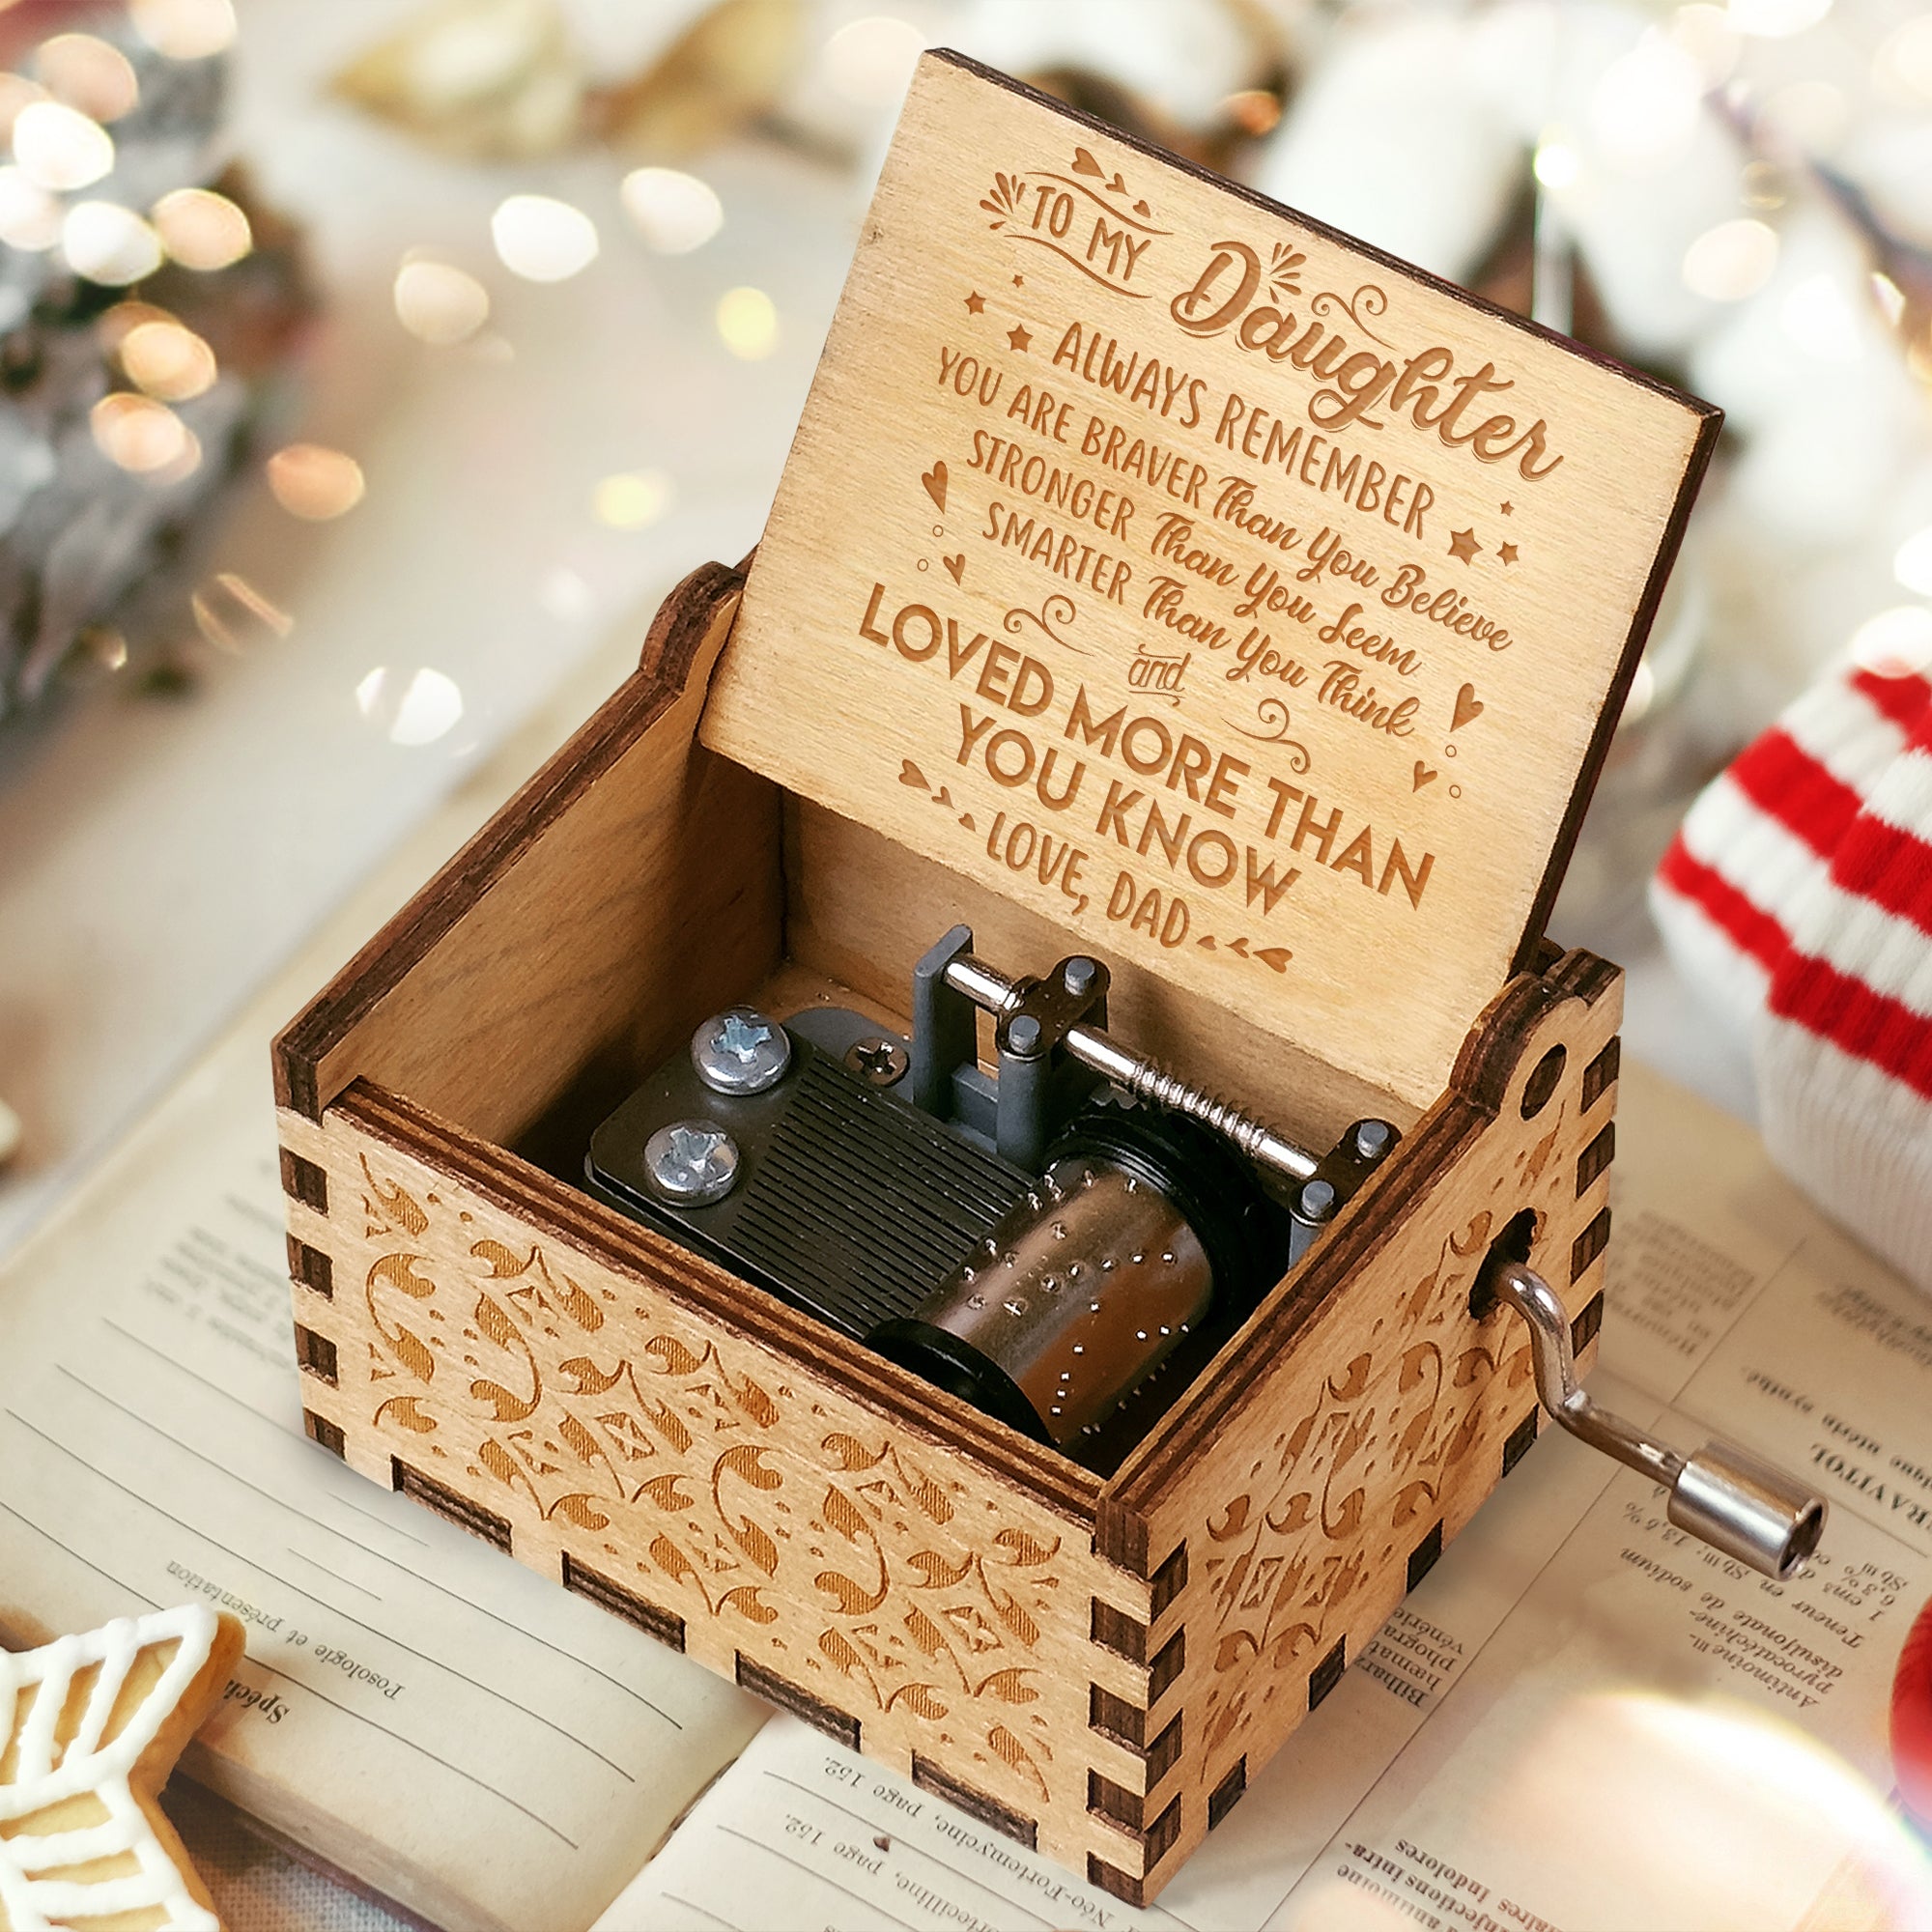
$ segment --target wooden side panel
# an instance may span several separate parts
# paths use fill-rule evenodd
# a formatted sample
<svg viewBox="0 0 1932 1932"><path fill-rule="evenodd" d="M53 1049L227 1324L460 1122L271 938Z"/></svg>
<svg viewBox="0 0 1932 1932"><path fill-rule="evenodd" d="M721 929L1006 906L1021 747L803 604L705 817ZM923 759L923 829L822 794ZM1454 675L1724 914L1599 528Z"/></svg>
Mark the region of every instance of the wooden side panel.
<svg viewBox="0 0 1932 1932"><path fill-rule="evenodd" d="M1423 1122L1383 1178L1382 1199L1361 1199L1319 1249L1290 1297L1242 1333L1196 1386L1212 1396L1174 1413L1122 1472L1106 1502L1103 1537L1150 1576L1179 1577L1170 1605L1131 1645L1169 1662L1141 1720L1146 1741L1173 1740L1149 1772L1134 1818L1149 1835L1143 1885L1115 1885L1125 1897L1151 1896L1320 1698L1535 1437L1539 1424L1525 1328L1505 1309L1473 1316L1470 1293L1485 1256L1520 1214L1535 1217L1529 1258L1564 1295L1586 1367L1600 1318L1621 974L1585 954L1570 953L1545 978L1514 980L1465 1051L1452 1094Z"/></svg>
<svg viewBox="0 0 1932 1932"><path fill-rule="evenodd" d="M640 669L287 1029L275 1046L278 1100L312 1119L355 1077L369 1077L489 1140L513 1141L599 1053L639 1073L682 1029L755 985L776 964L781 942L777 789L761 779L696 747L693 734L711 668L732 624L742 578L714 564L695 573L668 599L652 628Z"/></svg>
<svg viewBox="0 0 1932 1932"><path fill-rule="evenodd" d="M1148 1621L1152 1593L1094 1554L1094 1482L959 1409L961 1425L893 1411L895 1380L921 1402L921 1384L629 1225L601 1244L596 1204L561 1204L554 1215L515 1194L513 1162L484 1151L460 1173L455 1138L358 1085L316 1125L284 1110L284 1144L327 1179L327 1208L290 1195L291 1235L303 1261L294 1289L309 1434L377 1484L401 1490L545 1574L1072 1866L1129 1859L1134 1840L1088 1804L1092 1777L1130 1778L1135 1751L1089 1726L1097 1699L1144 1700L1144 1673L1093 1638L1095 1622ZM973 1430L1014 1447L1012 1467L973 1450ZM1029 1482L1030 1457L1057 1480Z"/></svg>

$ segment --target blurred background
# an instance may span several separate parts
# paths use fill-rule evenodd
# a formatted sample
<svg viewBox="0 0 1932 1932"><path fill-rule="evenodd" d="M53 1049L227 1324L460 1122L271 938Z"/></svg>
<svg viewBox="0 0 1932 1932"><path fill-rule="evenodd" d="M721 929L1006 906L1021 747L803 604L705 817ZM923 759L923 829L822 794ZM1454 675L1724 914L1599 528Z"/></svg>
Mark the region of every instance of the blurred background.
<svg viewBox="0 0 1932 1932"><path fill-rule="evenodd" d="M1632 1044L1742 1114L1751 1110L1749 1072L1699 1020L1649 931L1641 887L1690 797L1819 667L1848 650L1874 667L1932 662L1932 11L1894 0L1316 5L1291 0L135 0L126 7L22 0L0 8L0 1252L17 1240L75 1173L403 834L561 688L591 701L623 674L658 597L696 562L740 557L757 539L910 70L925 44L955 46L1722 405L1729 422L1552 929L1629 965Z"/></svg>

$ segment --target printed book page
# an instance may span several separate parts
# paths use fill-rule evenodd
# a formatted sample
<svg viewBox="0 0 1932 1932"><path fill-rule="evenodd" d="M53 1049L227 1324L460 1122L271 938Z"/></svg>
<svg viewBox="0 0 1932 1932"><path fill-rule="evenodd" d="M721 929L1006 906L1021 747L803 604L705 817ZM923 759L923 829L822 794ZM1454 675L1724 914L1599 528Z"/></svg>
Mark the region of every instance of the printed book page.
<svg viewBox="0 0 1932 1932"><path fill-rule="evenodd" d="M248 1655L182 1767L287 1838L448 1932L582 1932L637 1870L693 1799L758 1728L764 1706L415 1505L364 1482L302 1436L268 1050L271 1035L607 692L636 655L633 628L617 660L600 654L397 850L253 1004L212 1056L161 1104L37 1237L0 1264L0 1643L14 1647L198 1595L244 1620Z"/></svg>
<svg viewBox="0 0 1932 1932"><path fill-rule="evenodd" d="M1800 1581L1774 1586L1668 1525L1658 1489L1551 1429L1151 1909L1132 1910L788 1718L771 1723L598 1925L601 1932L778 1932L778 1928L1009 1932L1069 1926L1204 1932L1434 1927L1443 1932L1787 1932L1932 1926L1932 1861L1894 1809L1885 1723L1892 1669L1909 1624L1932 1590L1932 1307L1829 1224L1770 1166L1750 1130L1638 1067L1627 1067L1620 1106L1609 1304L1594 1395L1687 1449L1720 1432L1807 1475L1833 1503L1822 1555Z"/></svg>
<svg viewBox="0 0 1932 1932"><path fill-rule="evenodd" d="M360 1479L302 1436L264 1019L236 1035L93 1180L64 1217L15 1255L0 1283L0 1637L14 1647L145 1608L203 1598L247 1625L247 1656L184 1766L191 1775L442 1927L573 1932L595 1917L694 1797L753 1733L763 1711L735 1689L415 1506Z"/></svg>

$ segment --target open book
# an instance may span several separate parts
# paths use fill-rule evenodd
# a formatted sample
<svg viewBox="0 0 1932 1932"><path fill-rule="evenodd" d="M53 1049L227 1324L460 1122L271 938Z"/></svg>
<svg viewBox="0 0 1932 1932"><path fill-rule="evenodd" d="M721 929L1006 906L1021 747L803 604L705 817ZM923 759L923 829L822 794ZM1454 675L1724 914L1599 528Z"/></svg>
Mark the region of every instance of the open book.
<svg viewBox="0 0 1932 1932"><path fill-rule="evenodd" d="M1932 1859L1892 1808L1885 1722L1892 1670L1908 1625L1932 1590L1932 1308L1820 1218L1770 1166L1750 1130L1628 1062L1620 1106L1609 1307L1593 1394L1688 1447L1720 1432L1806 1473L1834 1505L1821 1558L1799 1582L1774 1586L1669 1526L1657 1490L1551 1429L1165 1891L1137 1913L789 1719L774 1719L604 1918L597 1932L1036 1931L1048 1927L1162 1927L1174 1932L1431 1927L1446 1932L1665 1932L1724 1926L1765 1932L1932 1925Z"/></svg>
<svg viewBox="0 0 1932 1932"><path fill-rule="evenodd" d="M573 1932L593 1918L710 1777L741 1749L764 1713L745 1694L483 1547L450 1524L362 1481L303 1438L292 1338L264 1016L241 1029L0 1274L0 1635L13 1648L152 1606L203 1598L245 1621L249 1652L183 1768L304 1846L451 1931Z"/></svg>

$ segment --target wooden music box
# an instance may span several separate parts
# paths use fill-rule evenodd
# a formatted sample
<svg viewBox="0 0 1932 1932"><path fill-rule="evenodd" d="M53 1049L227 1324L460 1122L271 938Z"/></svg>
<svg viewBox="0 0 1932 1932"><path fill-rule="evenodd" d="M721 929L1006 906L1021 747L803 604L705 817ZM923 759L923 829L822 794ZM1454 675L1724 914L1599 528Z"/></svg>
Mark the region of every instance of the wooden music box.
<svg viewBox="0 0 1932 1932"><path fill-rule="evenodd" d="M922 62L756 560L696 570L660 611L634 676L279 1037L274 1053L303 1402L317 1444L1131 1902L1153 1897L1536 1437L1539 1412L1523 1281L1554 1289L1540 1333L1559 1393L1566 1344L1586 1360L1601 1318L1622 987L1617 967L1544 941L1545 920L1719 426L1717 412L944 52ZM1120 1355L1102 1399L1064 1418L1094 1358Z"/></svg>

